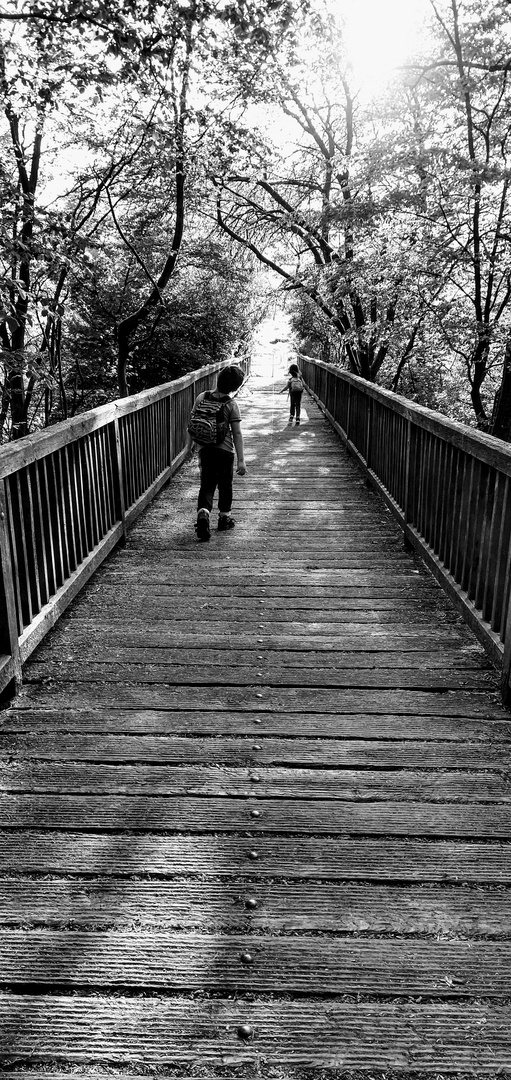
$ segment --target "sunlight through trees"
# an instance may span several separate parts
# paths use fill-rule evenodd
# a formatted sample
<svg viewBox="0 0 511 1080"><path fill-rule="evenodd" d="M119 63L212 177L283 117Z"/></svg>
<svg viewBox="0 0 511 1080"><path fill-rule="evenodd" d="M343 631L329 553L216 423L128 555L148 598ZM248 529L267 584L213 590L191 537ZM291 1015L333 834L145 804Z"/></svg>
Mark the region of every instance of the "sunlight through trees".
<svg viewBox="0 0 511 1080"><path fill-rule="evenodd" d="M509 212L509 171L511 34L506 0L393 0L387 4L355 0L132 0L121 5L63 0L56 4L3 0L0 10L0 70L4 116L1 135L1 438L12 438L122 394L172 378L194 366L245 350L273 289L290 312L296 344L398 392L507 439L511 438L511 276Z"/></svg>

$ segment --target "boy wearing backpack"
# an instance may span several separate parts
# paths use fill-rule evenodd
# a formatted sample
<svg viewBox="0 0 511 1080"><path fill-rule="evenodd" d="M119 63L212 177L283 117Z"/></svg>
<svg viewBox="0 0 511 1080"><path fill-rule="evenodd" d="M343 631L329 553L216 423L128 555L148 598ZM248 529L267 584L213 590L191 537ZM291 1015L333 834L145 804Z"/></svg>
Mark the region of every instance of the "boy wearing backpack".
<svg viewBox="0 0 511 1080"><path fill-rule="evenodd" d="M244 373L237 365L229 365L220 371L215 389L198 395L195 401L188 426L185 461L190 461L193 455L194 444L198 444L201 480L197 504L197 520L195 528L198 540L205 541L210 539L210 515L215 491L218 486L218 531L231 530L236 525L230 514L232 503L232 488L235 451L237 459L237 474L242 476L246 473L240 411L237 403L231 397L241 386L244 380Z"/></svg>
<svg viewBox="0 0 511 1080"><path fill-rule="evenodd" d="M303 382L300 376L299 369L296 364L291 364L288 370L289 378L287 384L279 393L283 393L288 392L290 399L290 414L289 421L292 422L296 412L296 425L300 424L301 401L304 388Z"/></svg>

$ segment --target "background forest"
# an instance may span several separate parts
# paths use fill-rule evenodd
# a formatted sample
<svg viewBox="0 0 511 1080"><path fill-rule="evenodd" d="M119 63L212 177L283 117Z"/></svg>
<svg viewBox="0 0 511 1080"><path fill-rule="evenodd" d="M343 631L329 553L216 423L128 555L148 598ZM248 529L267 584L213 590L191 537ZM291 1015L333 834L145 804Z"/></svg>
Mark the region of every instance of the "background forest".
<svg viewBox="0 0 511 1080"><path fill-rule="evenodd" d="M0 7L1 155L0 440L16 438L104 402L172 379L196 367L249 351L253 332L277 292L289 312L297 347L506 440L511 439L511 222L509 210L511 112L511 0L407 0L419 18L413 44L382 82L370 77L381 55L366 55L365 74L358 71L348 28L352 0L127 0L121 2L4 0ZM397 31L397 7L390 5L380 48L384 60Z"/></svg>

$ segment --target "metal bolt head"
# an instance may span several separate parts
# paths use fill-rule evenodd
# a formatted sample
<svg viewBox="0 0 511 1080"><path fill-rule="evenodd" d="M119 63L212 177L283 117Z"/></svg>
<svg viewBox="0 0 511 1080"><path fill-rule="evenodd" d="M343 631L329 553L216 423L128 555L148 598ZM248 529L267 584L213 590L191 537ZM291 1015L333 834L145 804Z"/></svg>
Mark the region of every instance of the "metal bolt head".
<svg viewBox="0 0 511 1080"><path fill-rule="evenodd" d="M248 858L253 861L254 861L258 860L259 856L257 851L253 850L250 850L248 854Z"/></svg>
<svg viewBox="0 0 511 1080"><path fill-rule="evenodd" d="M257 908L258 904L256 898L250 896L246 898L245 903L245 907L252 910L256 908Z"/></svg>
<svg viewBox="0 0 511 1080"><path fill-rule="evenodd" d="M249 965L253 963L253 955L248 952L243 952L240 956L241 963L248 966Z"/></svg>
<svg viewBox="0 0 511 1080"><path fill-rule="evenodd" d="M251 1026L247 1024L243 1024L238 1027L237 1032L238 1038L244 1041L250 1040L253 1036L253 1030Z"/></svg>
<svg viewBox="0 0 511 1080"><path fill-rule="evenodd" d="M252 809L250 812L250 816L254 818L256 818L260 817L260 811L257 809Z"/></svg>

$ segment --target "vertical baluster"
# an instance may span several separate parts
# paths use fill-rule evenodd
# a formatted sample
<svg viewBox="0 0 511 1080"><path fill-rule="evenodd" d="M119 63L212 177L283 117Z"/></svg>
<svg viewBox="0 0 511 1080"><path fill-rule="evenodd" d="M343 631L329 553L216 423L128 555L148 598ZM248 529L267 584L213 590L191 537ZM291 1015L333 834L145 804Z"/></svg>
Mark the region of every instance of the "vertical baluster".
<svg viewBox="0 0 511 1080"><path fill-rule="evenodd" d="M96 431L96 456L98 464L100 483L101 515L102 537L105 537L109 530L110 526L110 482L108 466L108 459L106 450L105 439L106 431L103 426Z"/></svg>
<svg viewBox="0 0 511 1080"><path fill-rule="evenodd" d="M34 615L39 613L45 601L44 596L44 590L41 586L41 574L44 563L42 556L42 539L40 533L40 521L38 517L34 494L35 469L33 463L24 469L22 474L26 484L25 501L26 539L27 543L28 562L27 569L29 585L31 591L33 611Z"/></svg>
<svg viewBox="0 0 511 1080"><path fill-rule="evenodd" d="M142 495L146 487L146 455L144 447L143 430L143 415L141 412L133 413L133 432L136 446L137 466L137 499Z"/></svg>
<svg viewBox="0 0 511 1080"><path fill-rule="evenodd" d="M98 543L104 538L107 532L107 512L106 504L107 500L106 479L104 460L102 452L100 429L93 433L91 441L91 451L93 462L95 480L96 502L96 509L98 524Z"/></svg>
<svg viewBox="0 0 511 1080"><path fill-rule="evenodd" d="M347 395L346 418L346 438L349 442L351 438L351 418L352 396L352 387L351 383L347 383Z"/></svg>
<svg viewBox="0 0 511 1080"><path fill-rule="evenodd" d="M21 680L21 664L19 646L19 637L22 627L20 615L20 598L16 599L15 586L18 581L17 567L14 560L14 543L11 548L11 535L12 522L8 507L7 486L7 481L0 479L0 610L2 617L0 621L0 651L12 658L15 682L19 684Z"/></svg>
<svg viewBox="0 0 511 1080"><path fill-rule="evenodd" d="M67 528L68 553L71 573L80 565L80 550L76 531L71 492L72 460L72 452L68 444L61 451L63 483L64 484L62 493L64 510Z"/></svg>
<svg viewBox="0 0 511 1080"><path fill-rule="evenodd" d="M114 525L116 520L115 503L115 482L113 454L115 450L115 446L113 440L115 441L115 429L114 424L110 423L101 428L102 457L104 462L105 476L105 516L107 531L110 531Z"/></svg>
<svg viewBox="0 0 511 1080"><path fill-rule="evenodd" d="M466 550L467 524L472 496L474 459L467 456L464 452L460 451L459 485L457 522L454 523L455 557L453 563L453 576L458 584L461 582Z"/></svg>
<svg viewBox="0 0 511 1080"><path fill-rule="evenodd" d="M51 456L47 470L48 486L50 490L51 510L51 520L54 539L54 547L58 585L60 588L69 572L69 568L65 517L62 504L62 483L59 451L55 451Z"/></svg>
<svg viewBox="0 0 511 1080"><path fill-rule="evenodd" d="M170 393L165 399L165 411L166 433L166 459L165 464L172 467L173 457L172 447L173 435L172 408L172 396Z"/></svg>
<svg viewBox="0 0 511 1080"><path fill-rule="evenodd" d="M371 468L372 454L373 422L374 401L372 397L369 397L367 405L364 455L366 464L369 470Z"/></svg>
<svg viewBox="0 0 511 1080"><path fill-rule="evenodd" d="M442 468L443 470L443 478L439 495L441 507L439 518L439 531L438 552L439 558L446 566L447 562L447 552L450 520L454 498L453 481L454 477L453 468L453 447L449 442L445 442L444 447Z"/></svg>
<svg viewBox="0 0 511 1080"><path fill-rule="evenodd" d="M82 472L80 448L81 440L77 440L68 445L69 498L74 532L77 567L84 560L88 552L87 538L85 529Z"/></svg>
<svg viewBox="0 0 511 1080"><path fill-rule="evenodd" d="M477 569L479 554L479 507L481 496L482 473L480 460L472 459L472 479L466 519L464 555L463 559L461 575L459 582L463 590L469 595L470 599L474 598L472 585Z"/></svg>
<svg viewBox="0 0 511 1080"><path fill-rule="evenodd" d="M158 402L151 405L148 414L148 422L151 456L150 454L151 470L151 484L156 479L159 474L158 463L158 437L157 408Z"/></svg>
<svg viewBox="0 0 511 1080"><path fill-rule="evenodd" d="M38 569L39 601L39 609L47 603L51 594L50 578L48 564L48 551L46 534L44 524L43 494L41 488L40 462L36 461L29 467L29 474L32 506L34 549L34 554Z"/></svg>
<svg viewBox="0 0 511 1080"><path fill-rule="evenodd" d="M126 501L126 509L130 508L136 500L135 452L132 428L132 414L126 414L123 418L125 472L127 483L127 489L128 497Z"/></svg>
<svg viewBox="0 0 511 1080"><path fill-rule="evenodd" d="M511 566L511 479L508 475L504 477L504 489L502 497L501 519L500 524L497 554L497 564L491 618L491 624L504 642L505 634L506 612L505 600L510 590Z"/></svg>
<svg viewBox="0 0 511 1080"><path fill-rule="evenodd" d="M424 504L425 494L424 471L424 437L425 433L422 428L417 427L416 434L415 477L417 486L416 491L416 528L420 535L423 533L424 521Z"/></svg>
<svg viewBox="0 0 511 1080"><path fill-rule="evenodd" d="M44 542L46 554L46 562L49 596L53 595L59 586L55 545L55 538L52 517L52 505L48 477L48 458L43 458L38 463L40 478L40 493L42 525L45 538Z"/></svg>
<svg viewBox="0 0 511 1080"><path fill-rule="evenodd" d="M121 422L116 416L113 425L109 425L110 443L110 456L112 464L114 510L115 520L122 523L122 544L126 542L127 529L126 524L125 495L125 469L121 430Z"/></svg>
<svg viewBox="0 0 511 1080"><path fill-rule="evenodd" d="M412 467L412 425L411 421L408 417L406 420L405 435L404 468L404 499L403 503L404 525L410 524L413 525L414 521L414 485L415 479ZM404 541L406 547L409 547L410 542L406 535Z"/></svg>
<svg viewBox="0 0 511 1080"><path fill-rule="evenodd" d="M504 610L505 614L503 639L504 645L503 662L501 676L501 692L504 703L509 706L511 703L511 588L509 588L509 565L508 568L507 582L508 586L506 593Z"/></svg>
<svg viewBox="0 0 511 1080"><path fill-rule="evenodd" d="M488 551L487 564L485 570L481 604L482 618L489 622L493 630L499 631L499 624L494 624L493 618L495 593L499 586L499 576L502 546L502 525L506 510L506 495L508 483L506 476L496 469L493 493L493 502L488 541Z"/></svg>
<svg viewBox="0 0 511 1080"><path fill-rule="evenodd" d="M432 548L436 555L440 555L440 549L442 526L442 517L445 495L445 444L442 438L434 434L434 476L433 503L433 519Z"/></svg>
<svg viewBox="0 0 511 1080"><path fill-rule="evenodd" d="M496 473L494 469L486 466L487 474L484 486L484 499L481 518L479 556L474 585L474 602L477 609L482 610L488 575L493 573L494 568L491 562L491 539L495 508L494 504Z"/></svg>

